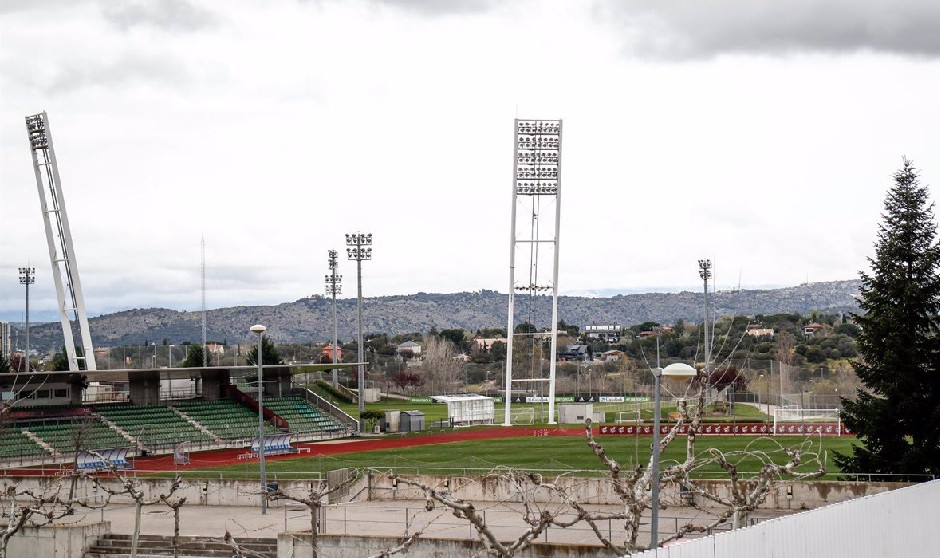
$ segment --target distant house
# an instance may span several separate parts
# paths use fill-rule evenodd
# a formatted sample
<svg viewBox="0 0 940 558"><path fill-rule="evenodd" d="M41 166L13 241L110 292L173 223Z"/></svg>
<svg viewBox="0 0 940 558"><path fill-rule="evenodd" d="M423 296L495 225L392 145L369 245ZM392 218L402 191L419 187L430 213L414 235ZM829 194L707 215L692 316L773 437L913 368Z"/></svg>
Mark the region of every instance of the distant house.
<svg viewBox="0 0 940 558"><path fill-rule="evenodd" d="M803 327L803 331L805 336L811 336L815 335L825 327L823 325L816 322L812 322Z"/></svg>
<svg viewBox="0 0 940 558"><path fill-rule="evenodd" d="M332 362L333 358L333 348L332 343L329 343L321 349L321 356L326 360ZM336 351L337 355L336 357L337 361L342 361L342 347L338 346Z"/></svg>
<svg viewBox="0 0 940 558"><path fill-rule="evenodd" d="M221 355L224 354L224 349L225 349L224 345L217 343L206 343L206 349L209 354Z"/></svg>
<svg viewBox="0 0 940 558"><path fill-rule="evenodd" d="M507 343L507 338L474 338L473 343L472 352L478 353L488 353L492 349L494 344L498 342Z"/></svg>
<svg viewBox="0 0 940 558"><path fill-rule="evenodd" d="M757 337L767 336L768 337L774 337L774 330L771 328L767 328L760 324L751 324L747 326L746 334Z"/></svg>
<svg viewBox="0 0 940 558"><path fill-rule="evenodd" d="M675 330L670 326L660 326L652 330L648 330L637 333L637 338L645 338L663 334L670 334Z"/></svg>
<svg viewBox="0 0 940 558"><path fill-rule="evenodd" d="M623 352L619 350L610 350L602 353L601 356L601 360L607 362L613 362L621 360L624 356Z"/></svg>
<svg viewBox="0 0 940 558"><path fill-rule="evenodd" d="M593 324L584 326L583 330L588 339L597 339L609 344L619 343L623 333L624 327L618 324L598 325Z"/></svg>
<svg viewBox="0 0 940 558"><path fill-rule="evenodd" d="M561 361L593 361L593 349L588 345L584 345L576 344L574 345L566 345L563 349L558 351L557 355L557 359Z"/></svg>
<svg viewBox="0 0 940 558"><path fill-rule="evenodd" d="M409 352L414 356L420 356L421 352L421 344L411 341L407 341L396 346L396 354L400 355L404 352Z"/></svg>

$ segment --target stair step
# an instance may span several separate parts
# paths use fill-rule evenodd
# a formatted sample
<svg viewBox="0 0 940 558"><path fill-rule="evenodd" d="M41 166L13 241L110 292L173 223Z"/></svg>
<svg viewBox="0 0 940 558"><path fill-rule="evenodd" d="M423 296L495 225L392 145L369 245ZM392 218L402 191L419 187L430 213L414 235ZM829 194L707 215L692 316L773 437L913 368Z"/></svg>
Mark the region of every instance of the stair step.
<svg viewBox="0 0 940 558"><path fill-rule="evenodd" d="M231 547L220 540L203 537L181 536L176 553L180 558L230 558L232 554ZM133 539L133 535L111 533L101 537L87 550L85 558L122 558L130 556ZM141 558L163 558L174 555L173 536L141 534L138 539L138 547L137 556ZM272 558L277 558L277 539L267 538L247 537L235 539L241 547L259 555Z"/></svg>

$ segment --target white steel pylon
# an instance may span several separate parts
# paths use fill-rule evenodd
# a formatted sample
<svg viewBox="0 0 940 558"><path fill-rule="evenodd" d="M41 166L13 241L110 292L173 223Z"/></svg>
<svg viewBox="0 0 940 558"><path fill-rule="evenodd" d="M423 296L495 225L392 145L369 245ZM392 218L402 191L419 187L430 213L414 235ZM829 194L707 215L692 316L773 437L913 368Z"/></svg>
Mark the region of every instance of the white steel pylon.
<svg viewBox="0 0 940 558"><path fill-rule="evenodd" d="M62 325L66 352L70 371L80 371L79 361L84 360L85 370L96 371L95 357L89 329L73 245L47 114L42 113L26 117L26 125L50 257L57 295L59 315ZM82 344L82 355L76 354L70 315L77 321ZM50 216L56 220L54 228Z"/></svg>
<svg viewBox="0 0 940 558"><path fill-rule="evenodd" d="M510 243L510 287L509 291L505 388L505 426L511 425L511 407L513 382L548 383L547 401L548 405L548 424L554 424L555 382L557 351L559 238L560 232L560 179L562 127L562 120L525 120L515 119L515 152ZM527 378L513 379L513 353L514 341L517 337L531 340L534 366ZM514 333L516 291L529 295L529 313L526 321L535 326L534 331ZM551 313L550 324L540 332L536 320L538 295L551 292ZM529 265L527 277L518 281L515 273L517 252L528 253ZM549 377L544 379L541 365L542 339L550 334ZM550 281L540 276L539 258L550 260L552 272ZM546 244L554 248L550 255L540 248Z"/></svg>

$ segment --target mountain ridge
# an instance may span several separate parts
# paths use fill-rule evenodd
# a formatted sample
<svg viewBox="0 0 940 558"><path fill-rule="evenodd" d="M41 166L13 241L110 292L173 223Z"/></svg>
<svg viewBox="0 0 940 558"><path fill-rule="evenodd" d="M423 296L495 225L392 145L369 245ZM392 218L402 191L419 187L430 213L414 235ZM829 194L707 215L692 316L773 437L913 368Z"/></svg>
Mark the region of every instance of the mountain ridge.
<svg viewBox="0 0 940 558"><path fill-rule="evenodd" d="M485 328L504 328L507 322L508 295L490 290L446 294L422 293L363 298L363 331L395 334L457 328L472 331ZM326 342L332 338L332 298L316 295L295 301L266 306L237 306L207 310L207 336L209 340L232 343L252 340L247 328L258 323L266 325L271 339L277 343L297 343ZM605 324L631 325L649 321L671 324L680 319L690 322L702 322L702 292L681 291L677 293L620 294L609 297L559 296L558 319L574 325ZM860 280L803 283L797 286L763 290L737 290L709 292L710 311L717 316L730 314L749 316L786 313L807 314L814 310L824 313L856 312ZM201 342L201 312L149 308L125 310L88 319L95 347L163 343ZM515 296L516 324L526 320L540 326L549 324L551 318L550 297ZM62 332L58 321L30 326L31 347L44 351L62 346ZM337 299L337 325L341 341L356 337L356 299Z"/></svg>

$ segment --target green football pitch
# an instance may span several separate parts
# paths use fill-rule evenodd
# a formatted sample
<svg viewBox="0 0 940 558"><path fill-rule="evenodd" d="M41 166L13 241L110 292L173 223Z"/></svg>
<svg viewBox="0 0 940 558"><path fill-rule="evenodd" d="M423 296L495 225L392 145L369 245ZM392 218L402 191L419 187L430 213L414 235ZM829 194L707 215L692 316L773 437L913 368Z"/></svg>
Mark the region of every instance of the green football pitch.
<svg viewBox="0 0 940 558"><path fill-rule="evenodd" d="M403 474L443 474L476 476L500 466L539 471L549 474L571 474L584 476L604 474L604 467L588 446L583 436L529 436L516 438L483 439L329 455L272 460L267 463L268 476L274 478L307 478L339 468L372 468L382 470L394 469ZM766 459L782 465L788 459L782 448L790 447L816 453L828 472L825 478L836 479L840 472L833 461L833 452L849 453L856 440L852 437L795 437L699 436L696 442L696 455L707 458L710 450L722 451L743 473L757 471ZM648 464L651 438L627 436L598 436L597 440L605 447L608 456L618 461L623 469ZM184 473L188 477L224 476L229 478L258 476L258 466L256 462L214 468L189 470ZM680 436L667 448L662 457L663 467L686 458L686 439ZM727 478L718 464L708 463L697 469L694 475L699 478ZM814 470L815 466L801 466L800 471Z"/></svg>

